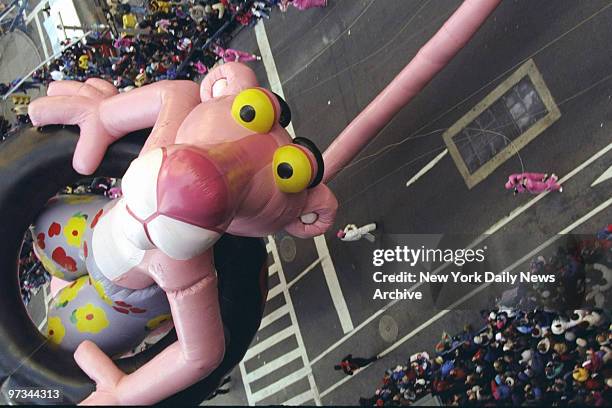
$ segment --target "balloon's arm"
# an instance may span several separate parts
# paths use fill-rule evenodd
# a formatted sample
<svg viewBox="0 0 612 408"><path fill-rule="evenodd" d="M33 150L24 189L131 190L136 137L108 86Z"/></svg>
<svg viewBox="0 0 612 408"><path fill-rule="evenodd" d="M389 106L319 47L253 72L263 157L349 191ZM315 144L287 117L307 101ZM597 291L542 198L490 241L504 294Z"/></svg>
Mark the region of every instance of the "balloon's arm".
<svg viewBox="0 0 612 408"><path fill-rule="evenodd" d="M98 355L91 364L81 364L88 359L79 355L80 350L74 355L83 370L96 382L97 389L83 404L116 403L123 405L147 405L156 403L184 389L209 375L222 361L225 350L224 335L218 300L217 280L212 263L212 250L208 250L204 256L209 266L200 279L186 287L172 288L178 283L174 277L194 276L191 262L185 263L189 270L166 271L158 274L158 282L166 291L171 309L178 340L142 367L128 375L123 374L108 357L98 350L104 358Z"/></svg>
<svg viewBox="0 0 612 408"><path fill-rule="evenodd" d="M188 114L200 103L199 94L199 86L191 81L162 81L118 95L101 102L99 112L100 118L106 129L113 135L120 137L130 132L148 128L153 126L153 130L146 143L143 152L159 147L168 145L174 142L178 129Z"/></svg>
<svg viewBox="0 0 612 408"><path fill-rule="evenodd" d="M217 279L213 271L208 275L188 288L167 292L177 333L178 341L169 347L140 369L124 378L118 386L119 395L128 394L130 399L125 403L152 404L170 396L204 378L220 364L225 352L224 335L218 300Z"/></svg>
<svg viewBox="0 0 612 408"><path fill-rule="evenodd" d="M34 126L39 126L55 124L76 125L80 126L80 137L76 147L73 162L74 169L83 174L91 174L99 165L109 145L130 132L153 127L153 131L145 145L145 150L172 143L179 127L184 119L200 101L198 85L190 81L162 81L120 94L111 84L99 79L94 80L90 79L83 83L72 81L57 81L50 84L47 97L37 99L29 105L29 115Z"/></svg>
<svg viewBox="0 0 612 408"><path fill-rule="evenodd" d="M323 182L327 183L364 149L367 144L376 137L379 133L403 107L407 105L452 59L468 42L499 4L502 0L465 0L440 29L419 51L416 55L391 82L335 139L324 153L325 171Z"/></svg>

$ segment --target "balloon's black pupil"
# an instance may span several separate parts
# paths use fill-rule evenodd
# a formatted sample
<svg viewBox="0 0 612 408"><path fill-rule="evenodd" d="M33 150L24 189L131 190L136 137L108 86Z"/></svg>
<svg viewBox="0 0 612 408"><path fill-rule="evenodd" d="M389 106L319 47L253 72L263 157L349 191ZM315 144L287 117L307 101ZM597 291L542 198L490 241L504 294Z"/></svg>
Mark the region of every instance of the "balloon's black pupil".
<svg viewBox="0 0 612 408"><path fill-rule="evenodd" d="M290 179L293 174L293 169L291 165L289 163L283 162L284 163L280 163L277 167L277 172L278 176L282 179Z"/></svg>
<svg viewBox="0 0 612 408"><path fill-rule="evenodd" d="M240 110L240 118L245 122L252 122L255 117L255 109L250 105L244 105Z"/></svg>

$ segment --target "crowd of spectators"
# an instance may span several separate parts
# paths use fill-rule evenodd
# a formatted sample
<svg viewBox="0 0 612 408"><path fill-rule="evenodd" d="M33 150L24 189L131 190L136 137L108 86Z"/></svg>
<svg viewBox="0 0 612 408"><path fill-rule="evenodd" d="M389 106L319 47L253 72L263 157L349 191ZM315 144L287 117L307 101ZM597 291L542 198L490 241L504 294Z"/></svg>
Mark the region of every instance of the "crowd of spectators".
<svg viewBox="0 0 612 408"><path fill-rule="evenodd" d="M285 12L290 4L301 10L326 5L326 0L182 0L178 1L144 0L137 4L135 0L106 0L107 16L116 30L106 29L99 31L94 30L80 40L67 40L62 43L63 52L22 83L19 78L8 84L0 84L0 94L5 95L10 91L25 92L30 88L46 86L52 81L68 79L82 81L92 77L107 79L123 92L160 80L187 79L197 80L207 73L210 68L220 62L237 61L246 62L260 60L259 56L243 51L229 48L229 43L235 33L243 27L251 27L260 19L269 18L272 8L278 7ZM16 113L17 122L12 125L13 129L28 123L27 106ZM0 140L4 139L12 126L8 126L1 134ZM20 81L17 89L13 89Z"/></svg>
<svg viewBox="0 0 612 408"><path fill-rule="evenodd" d="M193 0L173 1L149 0L142 6L135 6L126 1L108 0L111 19L120 27L116 37L111 31L93 34L67 48L61 56L34 74L31 81L46 83L52 80L70 79L84 80L90 77L98 77L111 81L121 90L127 90L164 79L198 79L220 60L248 61L258 59L252 54L228 48L232 36L240 27L253 26L260 18L269 18L272 7L279 6L283 9L294 2L275 0ZM325 1L294 1L303 8L325 6Z"/></svg>
<svg viewBox="0 0 612 408"><path fill-rule="evenodd" d="M33 75L32 80L44 83L63 79L84 80L90 77L99 77L113 82L117 88L124 91L165 79L196 79L207 72L220 58L214 51L214 46L226 47L236 29L243 25L251 25L259 19L269 15L270 1L226 0L219 2L207 0L178 2L160 1L149 1L144 8L120 2L109 2L112 10L111 15L119 27L119 33L113 35L111 31L91 35L67 48L61 56Z"/></svg>
<svg viewBox="0 0 612 408"><path fill-rule="evenodd" d="M520 406L545 406L574 405L607 406L612 400L612 337L610 307L604 302L612 284L612 224L597 233L593 239L584 240L570 250L564 248L548 259L541 257L534 259L531 267L545 270L558 269L559 274L566 273L573 259L579 259L585 265L584 286L581 309L555 310L553 304L529 309L500 307L482 312L485 326L475 331L467 325L461 333L454 336L443 333L441 341L436 344L432 356L424 351L412 355L407 363L388 369L373 396L359 399L362 406L388 406L411 405L424 396L437 396L444 405L489 406L509 405Z"/></svg>

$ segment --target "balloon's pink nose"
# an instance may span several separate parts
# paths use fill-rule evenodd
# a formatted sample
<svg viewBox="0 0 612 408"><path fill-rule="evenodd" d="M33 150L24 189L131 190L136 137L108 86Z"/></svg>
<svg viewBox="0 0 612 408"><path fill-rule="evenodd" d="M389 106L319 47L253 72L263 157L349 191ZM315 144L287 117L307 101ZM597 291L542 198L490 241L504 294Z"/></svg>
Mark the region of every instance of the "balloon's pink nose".
<svg viewBox="0 0 612 408"><path fill-rule="evenodd" d="M165 150L157 184L158 188L158 212L197 226L207 228L219 226L225 222L230 209L229 194L226 178L204 152L198 149L189 147L179 147Z"/></svg>

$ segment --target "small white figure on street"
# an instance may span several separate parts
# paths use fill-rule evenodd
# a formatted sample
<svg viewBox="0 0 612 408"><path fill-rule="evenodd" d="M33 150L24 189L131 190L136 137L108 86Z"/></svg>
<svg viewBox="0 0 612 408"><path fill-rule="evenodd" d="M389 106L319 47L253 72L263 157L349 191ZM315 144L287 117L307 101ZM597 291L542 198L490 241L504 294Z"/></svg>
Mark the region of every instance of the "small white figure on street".
<svg viewBox="0 0 612 408"><path fill-rule="evenodd" d="M366 238L369 242L375 242L375 236L371 233L377 229L376 223L371 223L358 228L355 224L349 224L342 230L338 230L337 237L344 241L357 241L362 238Z"/></svg>

